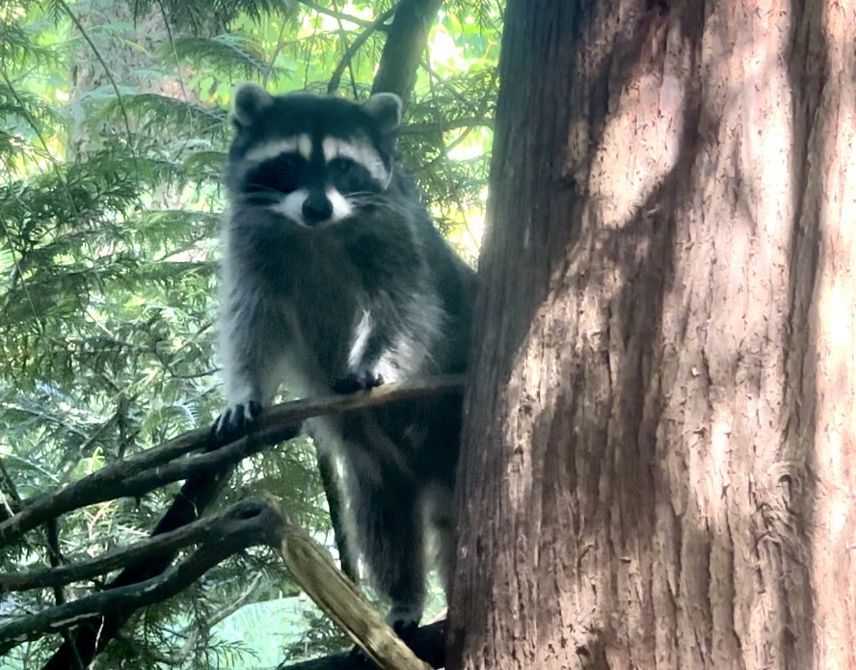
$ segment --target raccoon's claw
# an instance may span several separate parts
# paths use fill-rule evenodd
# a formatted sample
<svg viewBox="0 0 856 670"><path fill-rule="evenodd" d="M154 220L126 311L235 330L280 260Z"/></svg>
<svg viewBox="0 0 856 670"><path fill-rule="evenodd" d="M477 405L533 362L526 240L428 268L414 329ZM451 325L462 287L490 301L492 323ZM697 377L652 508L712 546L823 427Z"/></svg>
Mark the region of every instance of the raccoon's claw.
<svg viewBox="0 0 856 670"><path fill-rule="evenodd" d="M347 394L362 390L367 390L382 385L384 381L383 377L379 374L366 369L362 369L350 373L345 377L335 382L333 386L333 392L340 394Z"/></svg>
<svg viewBox="0 0 856 670"><path fill-rule="evenodd" d="M262 409L261 403L254 401L236 404L226 409L215 422L211 431L212 438L219 444L227 444L243 436L253 425L261 413Z"/></svg>

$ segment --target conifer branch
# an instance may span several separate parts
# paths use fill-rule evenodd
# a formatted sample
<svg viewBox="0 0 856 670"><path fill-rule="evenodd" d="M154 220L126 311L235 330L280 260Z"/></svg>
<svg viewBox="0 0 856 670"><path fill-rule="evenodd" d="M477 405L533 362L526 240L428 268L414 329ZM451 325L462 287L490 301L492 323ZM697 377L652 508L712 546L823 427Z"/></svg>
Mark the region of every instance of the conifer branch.
<svg viewBox="0 0 856 670"><path fill-rule="evenodd" d="M375 21L363 19L360 17L332 10L317 3L312 0L299 0L300 3L318 13L355 24L364 28L370 28Z"/></svg>
<svg viewBox="0 0 856 670"><path fill-rule="evenodd" d="M365 28L345 50L342 57L334 70L327 87L327 93L333 93L338 89L344 72L350 65L354 57L359 50L371 36L381 28L385 23L396 11L399 5L397 4L382 13L370 23Z"/></svg>
<svg viewBox="0 0 856 670"><path fill-rule="evenodd" d="M65 0L56 0L58 4L68 16L77 28L97 59L101 65L108 79L115 94L120 108L124 123L128 141L128 149L134 162L136 163L136 153L133 146L133 138L128 115L122 97L115 79L100 52L86 31L78 18L72 11Z"/></svg>

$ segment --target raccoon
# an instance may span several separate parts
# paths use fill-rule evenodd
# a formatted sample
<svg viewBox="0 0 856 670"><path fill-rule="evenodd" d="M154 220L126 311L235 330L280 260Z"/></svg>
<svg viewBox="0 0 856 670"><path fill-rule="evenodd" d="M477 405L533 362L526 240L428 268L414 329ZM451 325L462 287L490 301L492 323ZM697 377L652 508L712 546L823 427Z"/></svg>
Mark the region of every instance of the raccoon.
<svg viewBox="0 0 856 670"><path fill-rule="evenodd" d="M233 119L235 130L225 177L230 209L224 219L220 340L228 406L213 427L222 441L242 433L272 400L281 382L299 397L372 388L382 383L465 371L475 285L474 273L448 246L421 202L419 192L393 157L395 134L400 122L401 100L393 94L378 94L361 104L334 97L300 93L272 95L257 86L246 83L235 92ZM388 621L403 638L419 624L425 596L425 530L436 531L441 575L448 582L454 549L451 501L458 453L461 414L460 399L444 398L364 411L342 417L311 420L306 427L321 450L332 451L343 465L350 534L376 589L391 602Z"/></svg>

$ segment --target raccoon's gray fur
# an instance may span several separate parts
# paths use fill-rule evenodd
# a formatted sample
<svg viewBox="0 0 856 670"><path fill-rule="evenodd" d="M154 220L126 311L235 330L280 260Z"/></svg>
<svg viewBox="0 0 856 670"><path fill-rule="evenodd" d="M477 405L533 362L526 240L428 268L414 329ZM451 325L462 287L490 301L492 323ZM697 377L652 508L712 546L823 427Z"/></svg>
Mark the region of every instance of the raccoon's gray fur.
<svg viewBox="0 0 856 670"><path fill-rule="evenodd" d="M301 397L368 388L381 383L465 371L475 281L473 272L453 253L434 226L415 189L393 158L394 135L399 122L401 101L392 94L375 95L363 104L303 93L274 96L251 84L237 90L233 117L236 130L225 177L231 209L225 218L220 352L224 363L228 406L215 427L221 439L238 434L271 402L281 382ZM444 399L410 403L312 423L309 428L321 449L332 450L342 459L353 535L375 587L392 602L389 619L398 631L412 629L421 617L424 597L424 532L426 524L438 530L441 574L448 578L453 550L451 502L460 428L460 400Z"/></svg>

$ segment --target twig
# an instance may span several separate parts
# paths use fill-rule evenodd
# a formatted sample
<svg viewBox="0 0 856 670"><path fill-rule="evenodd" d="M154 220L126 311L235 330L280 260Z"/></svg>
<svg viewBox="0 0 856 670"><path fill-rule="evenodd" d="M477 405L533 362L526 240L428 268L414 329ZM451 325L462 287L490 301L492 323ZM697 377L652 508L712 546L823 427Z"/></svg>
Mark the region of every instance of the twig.
<svg viewBox="0 0 856 670"><path fill-rule="evenodd" d="M397 4L383 12L364 28L366 29L356 37L353 43L346 47L342 57L334 70L327 87L327 92L331 93L337 90L340 84L342 76L346 68L350 66L352 60L355 55L368 39L373 34L385 23L387 19L393 15L399 5Z"/></svg>
<svg viewBox="0 0 856 670"><path fill-rule="evenodd" d="M486 117L464 117L457 119L453 119L443 123L430 122L424 123L411 123L402 125L398 131L398 135L415 135L426 134L434 132L441 133L452 130L482 127L493 128L493 119Z"/></svg>
<svg viewBox="0 0 856 670"><path fill-rule="evenodd" d="M222 621L243 607L256 590L264 575L259 571L253 579L251 583L238 598L221 609L206 618L202 627L198 627L191 624L178 635L185 637L185 641L177 652L170 654L151 648L147 650L148 655L154 660L170 666L180 665L188 659L195 648L202 630L209 630Z"/></svg>
<svg viewBox="0 0 856 670"><path fill-rule="evenodd" d="M365 28L369 28L373 22L356 16L336 12L328 8L318 4L310 0L299 0L302 4L320 14L326 15L334 18L343 20Z"/></svg>
<svg viewBox="0 0 856 670"><path fill-rule="evenodd" d="M22 507L22 501L19 495L14 481L6 468L2 458L0 458L0 520L10 517L18 512Z"/></svg>

